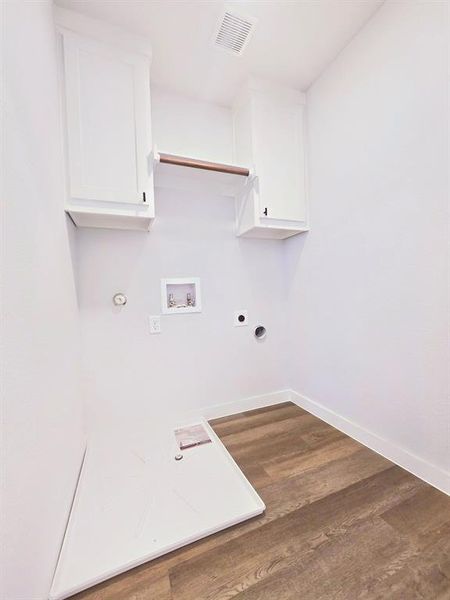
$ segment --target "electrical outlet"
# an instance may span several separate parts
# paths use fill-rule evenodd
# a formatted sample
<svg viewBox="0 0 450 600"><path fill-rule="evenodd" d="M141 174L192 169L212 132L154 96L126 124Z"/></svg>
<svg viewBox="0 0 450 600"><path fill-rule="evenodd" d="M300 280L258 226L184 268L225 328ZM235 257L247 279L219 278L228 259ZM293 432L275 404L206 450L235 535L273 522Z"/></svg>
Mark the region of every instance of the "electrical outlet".
<svg viewBox="0 0 450 600"><path fill-rule="evenodd" d="M235 327L246 326L248 323L248 314L247 310L238 310L240 311L235 311L234 316L234 325Z"/></svg>
<svg viewBox="0 0 450 600"><path fill-rule="evenodd" d="M149 316L150 329L150 333L153 334L161 333L161 319L159 315L152 315L154 316Z"/></svg>

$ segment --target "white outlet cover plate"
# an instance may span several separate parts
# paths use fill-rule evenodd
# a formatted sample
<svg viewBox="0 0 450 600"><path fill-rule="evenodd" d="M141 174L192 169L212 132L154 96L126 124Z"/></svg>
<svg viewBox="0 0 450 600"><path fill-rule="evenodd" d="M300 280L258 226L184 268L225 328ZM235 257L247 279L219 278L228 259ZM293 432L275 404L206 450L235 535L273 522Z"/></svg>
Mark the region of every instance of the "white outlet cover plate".
<svg viewBox="0 0 450 600"><path fill-rule="evenodd" d="M153 334L161 333L161 319L159 315L150 315L149 318L150 329L150 333Z"/></svg>
<svg viewBox="0 0 450 600"><path fill-rule="evenodd" d="M234 326L236 327L247 326L248 324L248 311L246 310L238 310L240 311L235 311L234 316ZM246 318L242 321L240 321L239 318L242 315Z"/></svg>

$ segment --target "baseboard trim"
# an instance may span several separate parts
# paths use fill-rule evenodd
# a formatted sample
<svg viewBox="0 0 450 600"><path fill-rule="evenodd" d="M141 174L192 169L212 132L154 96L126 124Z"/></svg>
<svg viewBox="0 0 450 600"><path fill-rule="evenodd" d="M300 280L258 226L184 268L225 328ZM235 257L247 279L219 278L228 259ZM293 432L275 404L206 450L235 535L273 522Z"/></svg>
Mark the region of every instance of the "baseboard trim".
<svg viewBox="0 0 450 600"><path fill-rule="evenodd" d="M271 393L254 396L218 405L203 408L189 414L191 418L204 418L208 420L229 416L243 412L290 401L326 422L367 447L448 495L450 495L450 473L430 463L388 440L362 427L358 424L338 414L316 401L293 390L280 390Z"/></svg>
<svg viewBox="0 0 450 600"><path fill-rule="evenodd" d="M278 404L285 402L291 401L291 390L283 390L237 400L231 402L204 408L198 411L200 415L208 420L223 417L230 416L234 414Z"/></svg>
<svg viewBox="0 0 450 600"><path fill-rule="evenodd" d="M385 439L362 427L356 423L338 414L319 403L291 389L290 400L295 404L341 431L367 447L448 495L450 495L450 472L444 470L411 453L390 441Z"/></svg>

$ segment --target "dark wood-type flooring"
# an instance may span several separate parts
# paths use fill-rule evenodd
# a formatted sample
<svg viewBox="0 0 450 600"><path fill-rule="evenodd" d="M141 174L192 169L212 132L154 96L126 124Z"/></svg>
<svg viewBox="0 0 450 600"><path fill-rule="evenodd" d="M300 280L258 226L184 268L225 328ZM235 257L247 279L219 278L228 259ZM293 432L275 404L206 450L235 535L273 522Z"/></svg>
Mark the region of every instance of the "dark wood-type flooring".
<svg viewBox="0 0 450 600"><path fill-rule="evenodd" d="M264 515L209 537L128 572L73 597L77 600L317 600L325 599L450 600L450 498L290 402L213 421L213 427L268 507Z"/></svg>

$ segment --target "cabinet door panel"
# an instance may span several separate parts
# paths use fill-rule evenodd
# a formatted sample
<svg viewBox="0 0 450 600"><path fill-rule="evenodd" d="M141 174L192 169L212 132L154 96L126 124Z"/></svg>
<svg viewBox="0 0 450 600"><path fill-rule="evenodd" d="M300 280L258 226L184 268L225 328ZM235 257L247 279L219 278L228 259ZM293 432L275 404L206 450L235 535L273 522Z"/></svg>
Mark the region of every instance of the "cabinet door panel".
<svg viewBox="0 0 450 600"><path fill-rule="evenodd" d="M94 41L85 39L70 33L64 33L64 60L70 184L70 194L72 198L130 203L141 203L145 192L149 190L150 182L147 170L147 157L151 147L150 124L149 64L144 57L120 51Z"/></svg>
<svg viewBox="0 0 450 600"><path fill-rule="evenodd" d="M264 211L267 207L267 218L298 221L305 221L305 195L302 106L281 106L262 101L258 105L256 113L257 125L255 129L255 141L256 167L259 179L260 214L266 216Z"/></svg>

